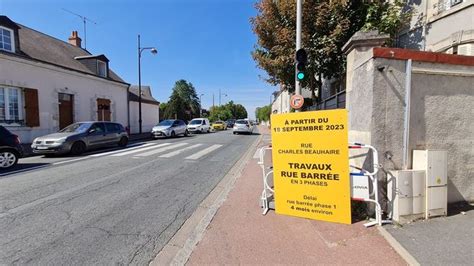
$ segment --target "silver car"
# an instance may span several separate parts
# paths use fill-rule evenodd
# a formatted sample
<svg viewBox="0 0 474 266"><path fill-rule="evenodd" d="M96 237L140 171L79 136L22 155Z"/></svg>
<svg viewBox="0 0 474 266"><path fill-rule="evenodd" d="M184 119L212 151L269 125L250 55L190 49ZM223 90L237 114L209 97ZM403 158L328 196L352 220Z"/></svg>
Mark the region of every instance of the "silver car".
<svg viewBox="0 0 474 266"><path fill-rule="evenodd" d="M175 120L169 119L171 120L164 120L159 123L154 127L152 128L151 133L153 138L164 137L174 137L180 135L188 136L189 133L185 122L181 120Z"/></svg>
<svg viewBox="0 0 474 266"><path fill-rule="evenodd" d="M243 119L238 119L240 120L236 120L234 125L233 128L233 134L238 134L243 133L248 134L252 134L253 132L254 127L253 126L250 122L249 120Z"/></svg>
<svg viewBox="0 0 474 266"><path fill-rule="evenodd" d="M31 146L34 153L41 154L60 154L71 153L75 155L78 155L92 148L110 145L118 145L123 147L127 145L129 138L127 132L121 124L110 122L79 122L70 125L56 133L51 134L37 138L33 142Z"/></svg>

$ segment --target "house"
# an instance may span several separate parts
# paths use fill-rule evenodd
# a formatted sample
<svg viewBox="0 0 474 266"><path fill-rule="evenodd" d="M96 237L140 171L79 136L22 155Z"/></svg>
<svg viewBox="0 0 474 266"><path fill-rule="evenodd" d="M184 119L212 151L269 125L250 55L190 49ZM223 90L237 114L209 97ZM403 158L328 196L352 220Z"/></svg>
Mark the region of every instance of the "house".
<svg viewBox="0 0 474 266"><path fill-rule="evenodd" d="M67 42L52 37L12 21L6 16L0 16L0 123L19 136L24 143L30 142L36 137L54 132L74 122L90 120L111 121L117 122L128 126L127 100L129 84L125 82L109 68L109 59L104 55L94 55L81 47L81 40L76 31L73 31Z"/></svg>
<svg viewBox="0 0 474 266"><path fill-rule="evenodd" d="M410 25L405 31L400 34L398 41L399 47L424 51L443 52L452 54L467 55L474 56L474 0L422 0L420 1L408 1L408 5L412 8L413 13Z"/></svg>
<svg viewBox="0 0 474 266"><path fill-rule="evenodd" d="M159 109L160 103L154 98L153 98L150 86L141 86L141 97L142 119L142 133L150 132L153 127L159 122ZM129 97L130 125L130 133L139 133L139 87L134 85L130 87L129 93Z"/></svg>

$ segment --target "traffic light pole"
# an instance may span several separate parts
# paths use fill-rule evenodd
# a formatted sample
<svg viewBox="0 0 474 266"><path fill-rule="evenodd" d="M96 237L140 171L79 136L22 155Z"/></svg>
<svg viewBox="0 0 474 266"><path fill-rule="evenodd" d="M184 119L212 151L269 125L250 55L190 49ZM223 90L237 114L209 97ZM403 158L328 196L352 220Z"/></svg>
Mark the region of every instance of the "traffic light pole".
<svg viewBox="0 0 474 266"><path fill-rule="evenodd" d="M298 51L301 47L301 34L302 14L302 0L297 0L297 12L296 31L296 51ZM295 65L295 94L297 95L301 95L301 90L300 83L297 77L298 71ZM296 110L297 113L300 110Z"/></svg>

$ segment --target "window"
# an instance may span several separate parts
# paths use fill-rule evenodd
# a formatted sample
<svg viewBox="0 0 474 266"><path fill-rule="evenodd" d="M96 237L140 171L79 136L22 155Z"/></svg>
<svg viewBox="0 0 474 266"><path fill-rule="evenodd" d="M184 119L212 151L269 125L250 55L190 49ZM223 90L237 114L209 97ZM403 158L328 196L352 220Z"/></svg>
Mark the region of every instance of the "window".
<svg viewBox="0 0 474 266"><path fill-rule="evenodd" d="M463 2L463 0L451 0L451 6L453 6L459 4Z"/></svg>
<svg viewBox="0 0 474 266"><path fill-rule="evenodd" d="M3 50L11 52L15 52L14 39L14 35L12 30L2 27L0 27L0 50Z"/></svg>
<svg viewBox="0 0 474 266"><path fill-rule="evenodd" d="M98 63L97 62L98 71L98 75L102 77L107 77L107 64L105 62L101 61L97 61Z"/></svg>
<svg viewBox="0 0 474 266"><path fill-rule="evenodd" d="M0 87L0 123L12 124L17 123L23 123L23 92L20 88L4 87Z"/></svg>
<svg viewBox="0 0 474 266"><path fill-rule="evenodd" d="M120 126L118 124L112 123L105 123L106 128L108 133L119 132L120 132Z"/></svg>
<svg viewBox="0 0 474 266"><path fill-rule="evenodd" d="M92 125L91 129L93 129L96 131L93 133L97 133L97 134L105 132L105 125L102 123L96 123Z"/></svg>

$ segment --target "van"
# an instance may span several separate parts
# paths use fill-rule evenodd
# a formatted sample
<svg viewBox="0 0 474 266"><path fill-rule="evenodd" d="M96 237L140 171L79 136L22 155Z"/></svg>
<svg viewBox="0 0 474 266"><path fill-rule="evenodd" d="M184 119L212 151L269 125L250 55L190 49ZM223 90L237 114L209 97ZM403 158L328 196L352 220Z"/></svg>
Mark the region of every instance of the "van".
<svg viewBox="0 0 474 266"><path fill-rule="evenodd" d="M199 133L210 132L210 123L208 119L206 118L194 118L196 119L192 119L187 126L188 132L193 133Z"/></svg>

